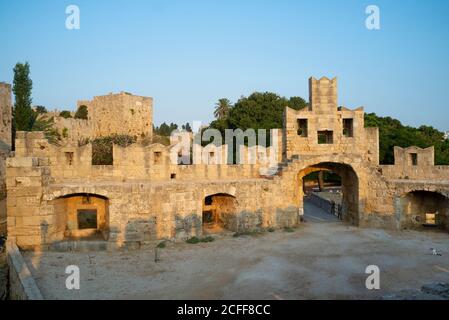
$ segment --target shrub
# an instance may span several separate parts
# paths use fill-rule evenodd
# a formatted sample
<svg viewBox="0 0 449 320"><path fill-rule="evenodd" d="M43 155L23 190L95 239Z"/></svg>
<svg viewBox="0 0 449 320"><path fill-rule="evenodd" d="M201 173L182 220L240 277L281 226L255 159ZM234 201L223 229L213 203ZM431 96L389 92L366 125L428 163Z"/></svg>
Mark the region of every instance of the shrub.
<svg viewBox="0 0 449 320"><path fill-rule="evenodd" d="M167 242L163 241L159 243L158 243L156 247L159 248L165 248L166 247L166 243Z"/></svg>
<svg viewBox="0 0 449 320"><path fill-rule="evenodd" d="M294 232L294 229L291 227L284 227L284 231L287 232Z"/></svg>
<svg viewBox="0 0 449 320"><path fill-rule="evenodd" d="M276 230L272 227L270 227L266 230L269 232L273 232Z"/></svg>
<svg viewBox="0 0 449 320"><path fill-rule="evenodd" d="M63 138L68 138L68 128L64 127L62 131L62 134Z"/></svg>
<svg viewBox="0 0 449 320"><path fill-rule="evenodd" d="M122 147L126 147L136 142L136 138L128 135L111 135L111 136L95 138L92 142L92 165L113 165L113 143Z"/></svg>
<svg viewBox="0 0 449 320"><path fill-rule="evenodd" d="M196 244L200 242L200 239L198 237L194 236L195 237L192 237L186 240L187 243L192 244Z"/></svg>
<svg viewBox="0 0 449 320"><path fill-rule="evenodd" d="M72 118L72 116L70 112L71 111L63 110L65 111L61 111L59 115L60 116L67 119L68 118Z"/></svg>
<svg viewBox="0 0 449 320"><path fill-rule="evenodd" d="M201 240L201 242L207 243L208 242L213 242L215 239L211 236L206 236L207 237L203 237Z"/></svg>
<svg viewBox="0 0 449 320"><path fill-rule="evenodd" d="M75 118L78 119L88 119L88 110L87 106L83 105L80 105L75 114Z"/></svg>

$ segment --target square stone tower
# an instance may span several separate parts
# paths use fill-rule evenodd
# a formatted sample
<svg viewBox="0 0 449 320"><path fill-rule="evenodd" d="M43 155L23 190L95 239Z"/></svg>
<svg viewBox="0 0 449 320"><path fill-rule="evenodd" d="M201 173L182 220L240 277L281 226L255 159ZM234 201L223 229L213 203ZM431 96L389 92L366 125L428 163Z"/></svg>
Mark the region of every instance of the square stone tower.
<svg viewBox="0 0 449 320"><path fill-rule="evenodd" d="M124 134L134 136L138 138L144 138L142 137L152 138L153 128L153 119L152 115L153 107L153 99L150 97L139 96L124 92L116 94L112 94L100 96L96 96L90 101L86 100L78 101L77 106L85 105L88 109L88 119L92 127L92 133L94 137L107 136L114 134Z"/></svg>
<svg viewBox="0 0 449 320"><path fill-rule="evenodd" d="M12 134L12 110L11 85L0 81L0 150L11 150Z"/></svg>
<svg viewBox="0 0 449 320"><path fill-rule="evenodd" d="M337 100L337 79L335 78L331 79L324 77L320 79L316 79L312 77L309 80L309 90L310 110L317 114L335 114L338 107Z"/></svg>

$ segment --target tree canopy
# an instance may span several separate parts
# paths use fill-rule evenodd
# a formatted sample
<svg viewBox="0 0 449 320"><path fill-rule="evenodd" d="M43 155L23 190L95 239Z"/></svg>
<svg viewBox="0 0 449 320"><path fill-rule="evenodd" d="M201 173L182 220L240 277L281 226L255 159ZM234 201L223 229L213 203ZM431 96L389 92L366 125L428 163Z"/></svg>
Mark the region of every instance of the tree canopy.
<svg viewBox="0 0 449 320"><path fill-rule="evenodd" d="M64 110L60 112L59 116L60 116L67 119L68 118L72 118L71 112L66 110Z"/></svg>
<svg viewBox="0 0 449 320"><path fill-rule="evenodd" d="M83 119L87 120L88 118L88 110L87 106L83 105L81 105L77 110L74 117L76 119Z"/></svg>
<svg viewBox="0 0 449 320"><path fill-rule="evenodd" d="M220 98L222 99L219 99L215 106L214 116L219 120L227 118L232 107L232 105L229 99L225 98Z"/></svg>
<svg viewBox="0 0 449 320"><path fill-rule="evenodd" d="M13 70L14 74L13 87L13 91L15 98L15 102L13 112L13 123L15 131L31 131L33 124L33 111L31 107L32 100L31 96L32 88L32 81L30 78L30 67L27 61L25 64L21 63L16 64Z"/></svg>
<svg viewBox="0 0 449 320"><path fill-rule="evenodd" d="M306 101L300 97L292 97L288 99L271 92L255 92L247 97L241 97L229 111L227 118L220 118L212 122L210 126L221 131L228 128L234 129L238 128L245 130L249 128L258 129L264 129L281 128L283 121L283 113L286 106L298 110L307 106Z"/></svg>
<svg viewBox="0 0 449 320"><path fill-rule="evenodd" d="M444 140L444 133L430 126L426 126L424 125L417 128L403 125L399 120L388 117L380 117L373 113L367 113L365 116L365 127L379 127L379 132L380 148L379 152L380 162L383 164L394 164L394 154L393 147L396 146L403 147L416 146L422 148L426 148L431 146L435 146L435 163L440 165L449 164L449 140Z"/></svg>

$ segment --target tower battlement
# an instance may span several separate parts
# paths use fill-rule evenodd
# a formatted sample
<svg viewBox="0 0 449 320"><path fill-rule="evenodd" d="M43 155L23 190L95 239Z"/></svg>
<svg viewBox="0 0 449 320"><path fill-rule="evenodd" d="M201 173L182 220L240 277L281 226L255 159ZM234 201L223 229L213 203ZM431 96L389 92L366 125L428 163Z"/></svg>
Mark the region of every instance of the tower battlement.
<svg viewBox="0 0 449 320"><path fill-rule="evenodd" d="M326 77L324 77L317 79L312 76L309 80L309 90L310 110L312 110L316 113L326 113L324 114L335 113L338 107L337 100L337 78L330 79Z"/></svg>

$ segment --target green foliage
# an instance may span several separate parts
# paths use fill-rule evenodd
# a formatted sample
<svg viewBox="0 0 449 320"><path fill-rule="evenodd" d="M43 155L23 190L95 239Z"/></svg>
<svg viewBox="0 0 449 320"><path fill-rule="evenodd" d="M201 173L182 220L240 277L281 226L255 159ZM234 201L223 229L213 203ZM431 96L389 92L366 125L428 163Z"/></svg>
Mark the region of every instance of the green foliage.
<svg viewBox="0 0 449 320"><path fill-rule="evenodd" d="M35 108L35 112L39 114L44 114L48 112L45 106L36 106Z"/></svg>
<svg viewBox="0 0 449 320"><path fill-rule="evenodd" d="M205 243L212 242L215 240L212 236L208 236L201 238L199 238L195 236L192 237L186 240L186 243L193 244L197 244L201 242Z"/></svg>
<svg viewBox="0 0 449 320"><path fill-rule="evenodd" d="M341 184L341 177L337 174L333 172L329 171L323 171L323 178L324 182L329 182ZM304 177L305 180L314 181L316 181L318 178L318 172L312 172Z"/></svg>
<svg viewBox="0 0 449 320"><path fill-rule="evenodd" d="M65 111L61 111L59 115L60 116L67 119L68 118L72 118L72 116L70 112L71 111L63 110Z"/></svg>
<svg viewBox="0 0 449 320"><path fill-rule="evenodd" d="M170 136L172 132L173 131L177 129L178 129L178 125L173 123L170 123L170 125L167 125L164 121L159 127L155 127L153 131L154 131L154 134L162 136Z"/></svg>
<svg viewBox="0 0 449 320"><path fill-rule="evenodd" d="M237 232L233 234L233 237L250 236L258 236L262 234L262 231L258 230L247 230L245 231Z"/></svg>
<svg viewBox="0 0 449 320"><path fill-rule="evenodd" d="M232 107L232 105L229 99L225 98L220 98L222 99L219 99L215 106L214 114L215 118L219 120L223 119L227 119L230 111Z"/></svg>
<svg viewBox="0 0 449 320"><path fill-rule="evenodd" d="M444 133L430 126L421 126L417 128L402 125L401 121L388 117L380 117L373 113L365 114L365 127L378 127L380 144L379 152L380 162L383 164L394 164L394 154L393 147L396 146L403 147L416 146L422 148L426 148L431 146L435 146L435 163L439 165L449 165L449 141L444 139Z"/></svg>
<svg viewBox="0 0 449 320"><path fill-rule="evenodd" d="M64 138L68 138L68 130L69 132L68 128L64 127L62 131L62 137Z"/></svg>
<svg viewBox="0 0 449 320"><path fill-rule="evenodd" d="M136 142L136 138L132 136L126 135L119 135L115 134L110 136L104 137L100 137L92 140L92 165L113 165L113 143L122 147L126 147Z"/></svg>
<svg viewBox="0 0 449 320"><path fill-rule="evenodd" d="M192 237L186 240L187 243L192 244L196 244L200 242L200 239L198 237L194 236L195 237Z"/></svg>
<svg viewBox="0 0 449 320"><path fill-rule="evenodd" d="M269 92L259 93L261 92L256 92L247 97L240 98L230 110L227 118L220 118L212 122L210 126L223 132L225 128L235 129L239 128L243 130L250 128L257 130L258 129L265 129L282 128L283 124L283 115L285 107L289 107L298 110L307 106L305 100L299 97L292 97L289 99L280 96L274 93Z"/></svg>
<svg viewBox="0 0 449 320"><path fill-rule="evenodd" d="M13 112L13 123L15 131L31 131L33 126L34 116L33 111L31 107L32 100L31 96L32 86L32 81L29 76L30 72L30 68L27 62L25 64L17 63L14 68L13 92L15 97L15 102Z"/></svg>
<svg viewBox="0 0 449 320"><path fill-rule="evenodd" d="M77 110L74 117L76 119L83 119L87 120L88 118L88 110L87 106L83 105L81 105Z"/></svg>
<svg viewBox="0 0 449 320"><path fill-rule="evenodd" d="M270 227L266 230L271 233L275 231L275 228L271 227Z"/></svg>
<svg viewBox="0 0 449 320"><path fill-rule="evenodd" d="M41 114L36 111L34 111L32 117L32 126L31 131L43 131L46 138L49 142L53 144L58 145L61 139L61 135L59 133L54 127L54 121L53 117L49 118L45 118L41 116Z"/></svg>
<svg viewBox="0 0 449 320"><path fill-rule="evenodd" d="M166 242L164 241L160 242L159 242L156 247L159 248L165 248L166 246Z"/></svg>
<svg viewBox="0 0 449 320"><path fill-rule="evenodd" d="M205 243L212 242L215 240L212 236L208 236L201 238L201 239L200 241Z"/></svg>
<svg viewBox="0 0 449 320"><path fill-rule="evenodd" d="M286 232L291 233L295 231L295 229L291 227L284 227L283 231L284 230Z"/></svg>
<svg viewBox="0 0 449 320"><path fill-rule="evenodd" d="M192 132L192 129L189 123L185 123L187 124L181 126L182 130L184 130L188 132Z"/></svg>
<svg viewBox="0 0 449 320"><path fill-rule="evenodd" d="M166 136L154 135L152 141L149 140L151 139L143 139L145 140L141 142L145 145L148 145L152 143L159 143L163 145L168 146L170 145L170 138Z"/></svg>

